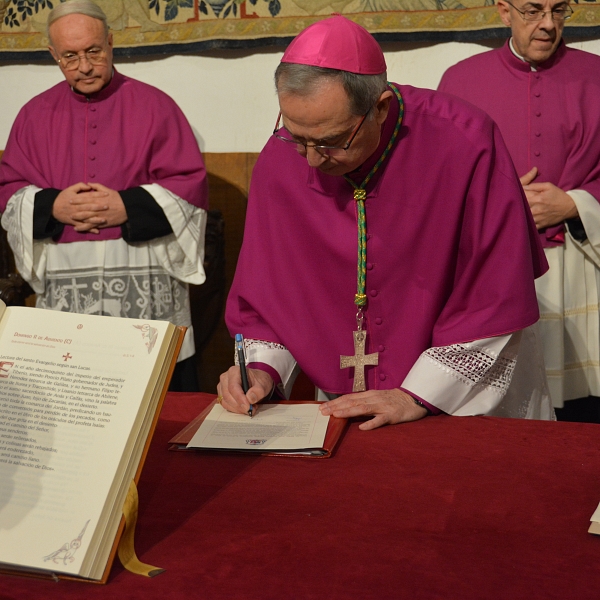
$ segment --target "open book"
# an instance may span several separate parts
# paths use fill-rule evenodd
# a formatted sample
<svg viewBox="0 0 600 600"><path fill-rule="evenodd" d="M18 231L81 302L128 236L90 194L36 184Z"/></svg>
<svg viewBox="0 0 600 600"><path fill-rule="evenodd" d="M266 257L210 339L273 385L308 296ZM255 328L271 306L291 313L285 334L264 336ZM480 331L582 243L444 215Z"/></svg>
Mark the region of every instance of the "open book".
<svg viewBox="0 0 600 600"><path fill-rule="evenodd" d="M257 413L252 419L247 415L230 413L214 402L170 441L173 450L211 450L235 452L243 452L273 456L288 456L320 458L330 457L348 423L348 419L343 419L321 415L319 408L320 402L310 401L284 401L277 403L267 402L256 405Z"/></svg>
<svg viewBox="0 0 600 600"><path fill-rule="evenodd" d="M0 303L0 570L50 576L72 576L106 582L122 529L122 509L131 481L137 481L186 329L164 322L86 315L22 307L8 307Z"/></svg>

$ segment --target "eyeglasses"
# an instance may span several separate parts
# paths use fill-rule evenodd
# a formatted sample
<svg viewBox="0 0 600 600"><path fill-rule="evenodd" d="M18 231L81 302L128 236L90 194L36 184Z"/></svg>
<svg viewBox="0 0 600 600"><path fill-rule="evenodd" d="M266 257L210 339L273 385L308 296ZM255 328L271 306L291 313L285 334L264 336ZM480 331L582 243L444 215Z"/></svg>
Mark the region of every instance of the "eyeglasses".
<svg viewBox="0 0 600 600"><path fill-rule="evenodd" d="M539 21L543 20L546 14L550 13L553 20L557 22L561 22L569 19L573 13L573 9L567 4L554 8L550 11L544 11L531 7L524 11L516 7L508 0L503 0L508 4L514 8L519 13L525 21Z"/></svg>
<svg viewBox="0 0 600 600"><path fill-rule="evenodd" d="M361 127L370 111L368 111L361 119L352 132L348 141L342 146L332 146L307 143L287 137L279 132L286 128L279 126L281 118L281 111L279 113L273 133L274 136L280 140L298 146L303 146L306 153L308 148L312 148L320 154L324 155L333 156L340 155L349 149L350 145L357 135Z"/></svg>
<svg viewBox="0 0 600 600"><path fill-rule="evenodd" d="M79 66L80 62L84 57L90 64L95 66L106 63L106 51L101 48L94 48L78 53L71 53L69 52L62 56L57 62L63 68L68 71L76 70Z"/></svg>

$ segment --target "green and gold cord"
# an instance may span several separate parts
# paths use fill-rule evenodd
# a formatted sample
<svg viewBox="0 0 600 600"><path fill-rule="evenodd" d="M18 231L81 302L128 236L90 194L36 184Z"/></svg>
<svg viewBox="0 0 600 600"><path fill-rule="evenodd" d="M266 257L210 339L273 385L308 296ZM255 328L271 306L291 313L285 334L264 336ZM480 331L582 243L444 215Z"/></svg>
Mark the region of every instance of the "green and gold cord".
<svg viewBox="0 0 600 600"><path fill-rule="evenodd" d="M394 85L388 82L389 85L394 92L399 102L399 113L397 122L393 133L385 149L380 157L369 173L360 185L358 185L346 175L344 175L345 179L354 187L354 198L356 202L357 210L358 244L357 287L357 291L354 302L357 307L364 307L368 301L365 293L366 281L366 268L367 246L365 201L367 196L366 186L375 173L387 157L398 135L401 125L404 113L404 105L403 100L399 91Z"/></svg>

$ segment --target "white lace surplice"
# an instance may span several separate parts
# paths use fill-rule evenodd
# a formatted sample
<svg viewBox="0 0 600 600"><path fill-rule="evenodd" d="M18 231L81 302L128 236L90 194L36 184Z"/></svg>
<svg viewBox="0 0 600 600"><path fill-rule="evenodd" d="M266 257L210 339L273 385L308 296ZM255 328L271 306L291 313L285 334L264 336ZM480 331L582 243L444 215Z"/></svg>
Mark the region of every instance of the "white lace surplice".
<svg viewBox="0 0 600 600"><path fill-rule="evenodd" d="M582 243L578 242L566 231L564 246L544 249L551 269L535 282L540 311L540 333L544 350L544 356L550 392L555 407L562 408L565 401L589 396L600 396L600 321L599 317L600 277L600 206L597 200L583 189L568 192L576 205L588 239Z"/></svg>
<svg viewBox="0 0 600 600"><path fill-rule="evenodd" d="M536 325L512 334L448 346L431 348L423 352L403 382L402 388L447 413L456 416L480 415L551 420L555 418L549 395ZM277 371L281 378L280 391L288 397L298 370L295 360L284 346L274 343L245 339L247 363L260 362L269 365ZM320 392L317 398L326 399L327 395Z"/></svg>
<svg viewBox="0 0 600 600"><path fill-rule="evenodd" d="M244 345L246 364L258 362L266 364L270 366L279 374L281 381L277 386L280 393L284 398L289 398L294 382L300 370L294 358L285 346L272 342L250 339L244 339ZM238 365L238 358L237 353L234 353L234 362Z"/></svg>
<svg viewBox="0 0 600 600"><path fill-rule="evenodd" d="M551 420L555 418L547 385L537 324L511 334L443 347L430 348L421 355L403 382L403 388L449 414L457 416L478 415Z"/></svg>
<svg viewBox="0 0 600 600"><path fill-rule="evenodd" d="M205 279L203 266L206 211L195 207L157 184L143 186L162 208L173 230L172 234L146 242L130 244L121 239L92 242L88 241L60 244L47 240L32 240L34 198L39 189L33 185L19 190L10 200L2 217L2 226L6 229L18 271L38 295L37 307L88 314L102 314L132 318L165 320L189 328L178 360L184 360L195 353L187 284L202 284Z"/></svg>

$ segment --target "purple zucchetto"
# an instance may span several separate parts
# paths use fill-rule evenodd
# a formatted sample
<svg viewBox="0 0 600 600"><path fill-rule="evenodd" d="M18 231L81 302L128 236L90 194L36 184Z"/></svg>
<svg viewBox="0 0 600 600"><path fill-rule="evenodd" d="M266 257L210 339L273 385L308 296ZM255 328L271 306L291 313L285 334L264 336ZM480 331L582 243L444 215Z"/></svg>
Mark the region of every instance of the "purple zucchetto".
<svg viewBox="0 0 600 600"><path fill-rule="evenodd" d="M370 33L359 25L341 15L337 15L320 21L303 30L290 44L283 55L281 62L309 65L346 71L358 74L373 75L384 73L387 69L383 53L379 45Z"/></svg>

